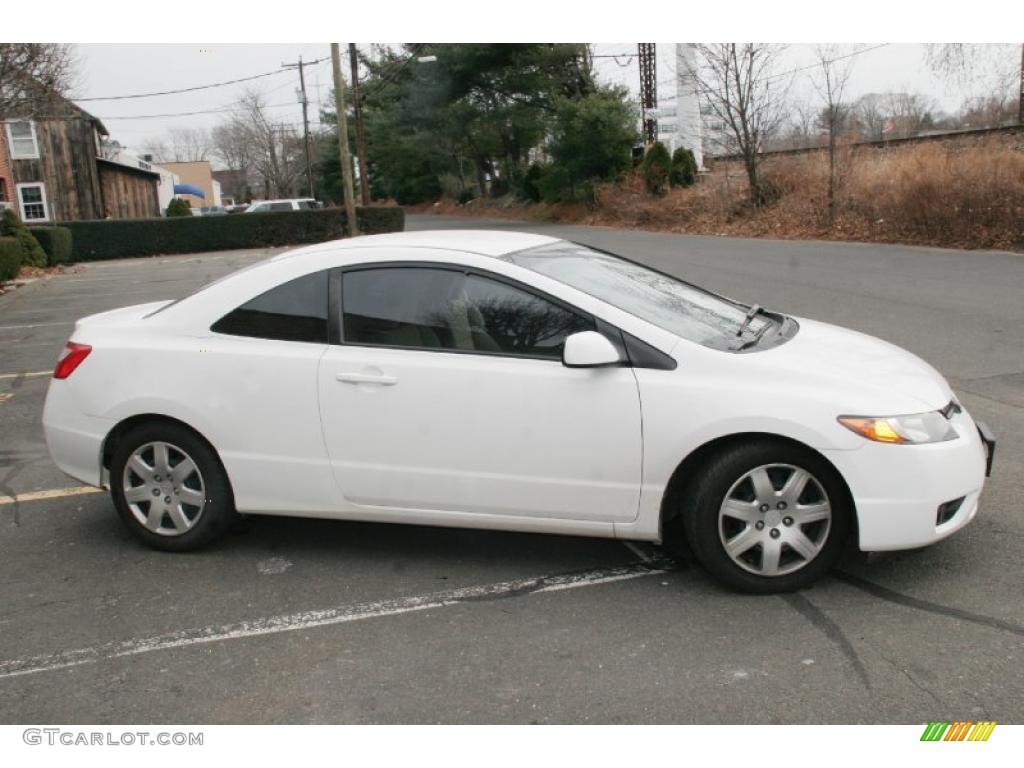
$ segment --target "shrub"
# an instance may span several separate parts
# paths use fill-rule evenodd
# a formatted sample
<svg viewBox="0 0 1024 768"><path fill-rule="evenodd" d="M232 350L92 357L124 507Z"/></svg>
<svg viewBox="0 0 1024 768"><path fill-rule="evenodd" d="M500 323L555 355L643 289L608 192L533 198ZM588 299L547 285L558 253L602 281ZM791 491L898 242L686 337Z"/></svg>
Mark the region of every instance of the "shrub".
<svg viewBox="0 0 1024 768"><path fill-rule="evenodd" d="M348 235L345 210L336 208L223 216L79 221L64 224L72 231L74 260L80 261L245 248L255 248L329 241ZM399 207L359 207L357 213L361 235L400 231L404 228L404 210Z"/></svg>
<svg viewBox="0 0 1024 768"><path fill-rule="evenodd" d="M540 182L544 171L543 167L537 163L533 163L528 168L522 179L520 187L520 197L535 203L540 202L541 198Z"/></svg>
<svg viewBox="0 0 1024 768"><path fill-rule="evenodd" d="M175 217L192 216L191 207L187 201L182 198L173 198L169 204L166 210L167 217Z"/></svg>
<svg viewBox="0 0 1024 768"><path fill-rule="evenodd" d="M680 186L687 187L691 186L696 182L697 174L696 162L692 150L679 146L672 154L669 176L669 182L671 186Z"/></svg>
<svg viewBox="0 0 1024 768"><path fill-rule="evenodd" d="M469 202L476 198L472 189L466 188L468 189L464 189L458 194L457 201L460 205L464 205Z"/></svg>
<svg viewBox="0 0 1024 768"><path fill-rule="evenodd" d="M642 170L646 188L649 193L655 195L660 195L664 194L667 184L671 161L667 148L660 142L655 142L646 152L642 166Z"/></svg>
<svg viewBox="0 0 1024 768"><path fill-rule="evenodd" d="M560 165L551 164L543 168L541 176L538 182L538 188L542 201L548 203L554 203L573 199L572 180L568 170Z"/></svg>
<svg viewBox="0 0 1024 768"><path fill-rule="evenodd" d="M21 265L44 267L47 262L46 254L27 227L12 209L5 209L0 224L0 236L17 238L22 250Z"/></svg>
<svg viewBox="0 0 1024 768"><path fill-rule="evenodd" d="M0 282L10 280L15 278L20 270L22 257L22 249L21 244L17 238L13 237L0 237Z"/></svg>
<svg viewBox="0 0 1024 768"><path fill-rule="evenodd" d="M71 230L62 226L32 226L30 231L46 254L48 266L69 262L72 254L72 239Z"/></svg>
<svg viewBox="0 0 1024 768"><path fill-rule="evenodd" d="M631 167L631 150L637 138L636 116L625 89L618 87L601 87L581 98L560 98L556 101L550 138L547 148L551 163L542 181L537 181L544 201L550 201L553 194L562 200L576 200L589 189L585 182L618 179Z"/></svg>

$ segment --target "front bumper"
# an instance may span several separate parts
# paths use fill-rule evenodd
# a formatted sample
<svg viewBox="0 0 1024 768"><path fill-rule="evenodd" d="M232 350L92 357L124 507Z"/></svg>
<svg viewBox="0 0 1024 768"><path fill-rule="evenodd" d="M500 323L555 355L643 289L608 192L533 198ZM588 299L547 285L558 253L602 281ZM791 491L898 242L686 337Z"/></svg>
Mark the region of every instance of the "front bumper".
<svg viewBox="0 0 1024 768"><path fill-rule="evenodd" d="M977 425L964 410L953 416L951 422L959 434L958 440L922 445L894 445L867 441L857 450L825 452L843 476L851 490L856 510L860 550L879 551L917 548L940 541L969 523L977 514L979 500L992 454L986 444L990 440L994 450L994 441L987 427ZM940 521L938 506L960 498L964 498L954 515Z"/></svg>

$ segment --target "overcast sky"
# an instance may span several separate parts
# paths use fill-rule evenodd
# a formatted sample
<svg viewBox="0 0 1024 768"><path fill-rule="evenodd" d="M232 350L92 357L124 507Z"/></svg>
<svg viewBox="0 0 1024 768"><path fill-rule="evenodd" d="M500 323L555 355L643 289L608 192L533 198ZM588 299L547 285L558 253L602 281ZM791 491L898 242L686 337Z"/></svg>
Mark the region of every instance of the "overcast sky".
<svg viewBox="0 0 1024 768"><path fill-rule="evenodd" d="M301 126L301 109L297 98L298 78L296 70L285 71L244 83L174 95L116 100L84 100L94 97L120 96L184 88L243 78L279 69L283 62L323 59L320 63L307 68L307 88L311 101L311 120L317 121L320 104L330 101L331 63L329 44L140 45L114 44L79 44L83 73L77 93L82 107L104 120L113 138L136 151L176 127L210 128L222 120L247 87L263 91L273 113L280 121ZM1019 62L1019 46L992 46L975 82L964 88L952 87L936 78L925 64L923 45L891 44L855 57L848 92L851 99L868 92L913 91L933 96L944 110L956 109L966 94L987 88L993 68L1006 69ZM638 86L637 61L626 57L636 52L636 43L595 43L596 54L626 54L618 60L605 58L595 60L599 76L603 81L624 83L635 91ZM658 78L661 97L673 96L674 44L658 44ZM813 46L793 45L785 52L784 67L794 69L815 63ZM795 75L793 95L813 101L815 97L806 74ZM213 111L205 114L147 118L141 116ZM343 70L349 67L343 53ZM860 46L847 46L846 50L855 50Z"/></svg>

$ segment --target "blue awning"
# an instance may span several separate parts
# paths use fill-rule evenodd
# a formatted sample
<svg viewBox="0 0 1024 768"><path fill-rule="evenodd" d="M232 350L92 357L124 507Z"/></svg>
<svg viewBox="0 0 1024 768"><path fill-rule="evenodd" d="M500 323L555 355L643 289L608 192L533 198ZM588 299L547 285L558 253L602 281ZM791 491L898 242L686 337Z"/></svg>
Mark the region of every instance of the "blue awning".
<svg viewBox="0 0 1024 768"><path fill-rule="evenodd" d="M193 195L200 198L205 199L205 192L200 188L191 184L183 184L174 184L174 194L186 194Z"/></svg>

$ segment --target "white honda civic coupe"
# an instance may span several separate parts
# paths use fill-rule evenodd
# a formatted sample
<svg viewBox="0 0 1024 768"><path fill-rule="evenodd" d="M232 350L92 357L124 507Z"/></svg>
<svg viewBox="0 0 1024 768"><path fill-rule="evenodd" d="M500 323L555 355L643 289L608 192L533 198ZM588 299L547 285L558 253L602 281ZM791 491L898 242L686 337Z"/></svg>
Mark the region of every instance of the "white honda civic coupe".
<svg viewBox="0 0 1024 768"><path fill-rule="evenodd" d="M438 231L362 237L293 250L231 274L182 299L123 308L79 320L50 383L43 419L49 451L62 470L85 483L109 487L118 514L139 540L163 550L191 550L214 540L238 512L567 534L659 542L679 537L713 576L739 590L774 593L807 586L831 568L850 536L863 551L915 548L941 540L974 518L994 447L990 431L970 418L940 374L917 357L893 345L853 331L724 298L629 260L579 244L534 234L476 231Z"/></svg>

